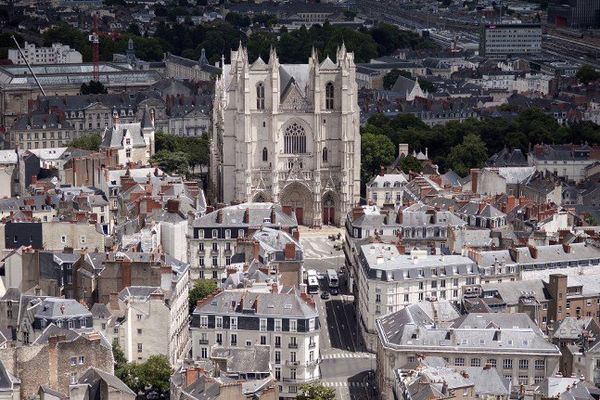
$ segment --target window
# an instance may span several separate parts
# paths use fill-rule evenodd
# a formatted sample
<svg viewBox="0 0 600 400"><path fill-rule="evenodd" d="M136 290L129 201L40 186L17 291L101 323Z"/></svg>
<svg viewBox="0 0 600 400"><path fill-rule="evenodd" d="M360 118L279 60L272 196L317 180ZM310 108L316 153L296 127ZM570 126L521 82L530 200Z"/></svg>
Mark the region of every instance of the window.
<svg viewBox="0 0 600 400"><path fill-rule="evenodd" d="M304 128L300 125L298 123L294 122L286 128L284 135L284 154L302 154L306 153L306 136Z"/></svg>
<svg viewBox="0 0 600 400"><path fill-rule="evenodd" d="M261 318L260 321L260 331L267 331L267 319L263 318Z"/></svg>
<svg viewBox="0 0 600 400"><path fill-rule="evenodd" d="M297 342L297 338L295 336L291 336L293 337L290 337L290 341L289 346L291 348L297 348L298 346Z"/></svg>
<svg viewBox="0 0 600 400"><path fill-rule="evenodd" d="M131 150L132 149L128 148L126 150L126 158L131 158Z"/></svg>
<svg viewBox="0 0 600 400"><path fill-rule="evenodd" d="M70 365L72 366L76 366L77 364L77 358L75 357L71 357L70 360Z"/></svg>
<svg viewBox="0 0 600 400"><path fill-rule="evenodd" d="M293 393L293 394L297 393L297 386L291 385L293 386L289 386L289 393ZM291 379L295 380L296 372L297 371L293 370L293 378L291 377ZM290 377L291 375L292 377L292 372L290 372Z"/></svg>
<svg viewBox="0 0 600 400"><path fill-rule="evenodd" d="M329 162L328 161L328 150L326 146L324 149L323 147L322 161L325 163Z"/></svg>
<svg viewBox="0 0 600 400"><path fill-rule="evenodd" d="M260 338L260 344L262 345L266 345L267 337L265 335L261 335Z"/></svg>
<svg viewBox="0 0 600 400"><path fill-rule="evenodd" d="M309 320L309 331L314 331L315 329L315 320L316 319L312 318L310 319Z"/></svg>
<svg viewBox="0 0 600 400"><path fill-rule="evenodd" d="M330 82L326 84L325 93L326 97L325 108L328 110L333 110L334 108L334 87L332 82Z"/></svg>
<svg viewBox="0 0 600 400"><path fill-rule="evenodd" d="M213 256L212 259L212 266L216 266L214 267L218 266L218 258L217 256Z"/></svg>
<svg viewBox="0 0 600 400"><path fill-rule="evenodd" d="M480 367L481 365L481 360L478 358L473 358L470 363L472 367Z"/></svg>
<svg viewBox="0 0 600 400"><path fill-rule="evenodd" d="M137 352L140 353L143 351L143 345L142 343L138 343L137 346Z"/></svg>
<svg viewBox="0 0 600 400"><path fill-rule="evenodd" d="M512 369L512 359L504 359L503 362L503 368L506 369Z"/></svg>
<svg viewBox="0 0 600 400"><path fill-rule="evenodd" d="M66 237L65 235L61 235L61 243L64 244L66 243Z"/></svg>
<svg viewBox="0 0 600 400"><path fill-rule="evenodd" d="M201 242L199 244L199 250L200 252L204 251L204 244L205 243Z"/></svg>
<svg viewBox="0 0 600 400"><path fill-rule="evenodd" d="M535 360L535 369L538 370L544 370L545 368L545 360L541 359L543 360Z"/></svg>
<svg viewBox="0 0 600 400"><path fill-rule="evenodd" d="M201 358L204 359L208 358L208 349L206 347L202 347L201 350Z"/></svg>
<svg viewBox="0 0 600 400"><path fill-rule="evenodd" d="M142 329L137 329L137 333L138 335L142 335Z"/></svg>
<svg viewBox="0 0 600 400"><path fill-rule="evenodd" d="M266 147L264 147L262 151L262 160L263 162L267 162L268 160L268 151Z"/></svg>
<svg viewBox="0 0 600 400"><path fill-rule="evenodd" d="M293 368L291 369L290 370L290 379L295 380L296 378L296 370L297 369Z"/></svg>
<svg viewBox="0 0 600 400"><path fill-rule="evenodd" d="M464 366L465 364L465 359L461 357L457 357L456 359L455 357L454 364L456 366Z"/></svg>
<svg viewBox="0 0 600 400"><path fill-rule="evenodd" d="M230 342L232 346L237 346L237 334L231 334L231 338Z"/></svg>
<svg viewBox="0 0 600 400"><path fill-rule="evenodd" d="M521 385L527 385L529 380L527 375L520 375L518 378L518 384Z"/></svg>
<svg viewBox="0 0 600 400"><path fill-rule="evenodd" d="M212 250L214 251L218 251L218 244L217 242L213 242L212 245Z"/></svg>
<svg viewBox="0 0 600 400"><path fill-rule="evenodd" d="M281 346L281 337L279 336L275 336L275 346L276 348L280 348Z"/></svg>
<svg viewBox="0 0 600 400"><path fill-rule="evenodd" d="M520 360L519 361L519 369L528 369L529 367L528 360L526 359L522 359Z"/></svg>
<svg viewBox="0 0 600 400"><path fill-rule="evenodd" d="M262 82L257 85L256 89L257 99L257 109L260 110L264 110L265 108L265 92L263 83Z"/></svg>
<svg viewBox="0 0 600 400"><path fill-rule="evenodd" d="M376 295L375 302L377 303L381 303L381 294L377 293Z"/></svg>
<svg viewBox="0 0 600 400"><path fill-rule="evenodd" d="M222 345L223 341L222 333L216 333L216 342L218 345Z"/></svg>
<svg viewBox="0 0 600 400"><path fill-rule="evenodd" d="M136 317L138 321L141 320L142 320L142 314L137 314Z"/></svg>
<svg viewBox="0 0 600 400"><path fill-rule="evenodd" d="M280 364L281 360L281 352L279 351L275 351L275 364Z"/></svg>
<svg viewBox="0 0 600 400"><path fill-rule="evenodd" d="M281 378L281 369L280 367L276 367L275 370L275 376L276 380L280 380Z"/></svg>
<svg viewBox="0 0 600 400"><path fill-rule="evenodd" d="M204 256L200 256L199 259L199 266L203 267L205 265Z"/></svg>
<svg viewBox="0 0 600 400"><path fill-rule="evenodd" d="M205 328L209 327L208 326L208 316L200 316L200 327Z"/></svg>
<svg viewBox="0 0 600 400"><path fill-rule="evenodd" d="M251 347L252 345L252 341L248 340L246 340L246 347Z"/></svg>
<svg viewBox="0 0 600 400"><path fill-rule="evenodd" d="M80 356L78 361L79 363L79 365L83 365L85 362L85 356Z"/></svg>
<svg viewBox="0 0 600 400"><path fill-rule="evenodd" d="M237 329L238 324L236 323L238 322L237 317L230 317L230 329Z"/></svg>
<svg viewBox="0 0 600 400"><path fill-rule="evenodd" d="M497 363L496 360L497 359L488 359L486 363L491 366L491 367L496 368Z"/></svg>
<svg viewBox="0 0 600 400"><path fill-rule="evenodd" d="M212 238L217 238L218 236L218 231L217 229L213 229L212 232Z"/></svg>
<svg viewBox="0 0 600 400"><path fill-rule="evenodd" d="M289 328L290 332L296 332L297 330L297 320L291 319L290 318L289 324Z"/></svg>
<svg viewBox="0 0 600 400"><path fill-rule="evenodd" d="M282 330L282 320L280 319L275 319L274 324L274 330L277 332Z"/></svg>
<svg viewBox="0 0 600 400"><path fill-rule="evenodd" d="M70 384L76 384L77 382L77 373L75 372L71 372L70 377Z"/></svg>

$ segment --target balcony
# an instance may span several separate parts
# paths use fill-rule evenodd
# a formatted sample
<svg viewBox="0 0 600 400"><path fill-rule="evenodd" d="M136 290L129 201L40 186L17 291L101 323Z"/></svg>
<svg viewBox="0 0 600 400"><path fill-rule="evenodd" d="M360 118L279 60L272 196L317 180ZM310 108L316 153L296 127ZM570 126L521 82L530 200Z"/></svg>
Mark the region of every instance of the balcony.
<svg viewBox="0 0 600 400"><path fill-rule="evenodd" d="M319 364L320 362L320 360L319 359L315 359L311 361L310 360L306 362L306 366L309 367L315 366Z"/></svg>
<svg viewBox="0 0 600 400"><path fill-rule="evenodd" d="M207 339L200 339L199 342L199 344L203 345L207 345L209 344L209 340Z"/></svg>
<svg viewBox="0 0 600 400"><path fill-rule="evenodd" d="M309 343L308 347L309 349L313 349L316 348L316 343L314 342L310 343Z"/></svg>
<svg viewBox="0 0 600 400"><path fill-rule="evenodd" d="M301 364L297 361L291 361L287 360L286 363L287 366L290 367L297 367Z"/></svg>
<svg viewBox="0 0 600 400"><path fill-rule="evenodd" d="M274 347L277 348L281 348L281 343L275 343Z"/></svg>
<svg viewBox="0 0 600 400"><path fill-rule="evenodd" d="M219 250L217 249L211 249L210 254L213 255L219 255Z"/></svg>
<svg viewBox="0 0 600 400"><path fill-rule="evenodd" d="M293 349L298 349L298 344L296 343L289 343L288 348Z"/></svg>

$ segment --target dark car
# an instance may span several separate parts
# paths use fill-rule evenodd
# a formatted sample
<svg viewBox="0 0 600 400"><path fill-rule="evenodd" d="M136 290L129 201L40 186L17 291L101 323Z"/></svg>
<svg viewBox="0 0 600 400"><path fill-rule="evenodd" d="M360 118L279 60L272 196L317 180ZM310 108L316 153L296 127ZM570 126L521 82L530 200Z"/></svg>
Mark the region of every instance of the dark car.
<svg viewBox="0 0 600 400"><path fill-rule="evenodd" d="M326 300L330 298L330 296L329 292L325 291L324 290L321 294L320 298Z"/></svg>

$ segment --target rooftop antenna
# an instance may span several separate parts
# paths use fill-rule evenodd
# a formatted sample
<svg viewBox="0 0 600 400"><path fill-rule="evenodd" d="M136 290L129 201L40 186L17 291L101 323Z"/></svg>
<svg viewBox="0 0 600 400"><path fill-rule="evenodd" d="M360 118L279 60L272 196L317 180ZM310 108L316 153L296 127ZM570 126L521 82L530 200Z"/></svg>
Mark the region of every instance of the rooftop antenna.
<svg viewBox="0 0 600 400"><path fill-rule="evenodd" d="M35 81L43 96L46 96L46 94L38 79L30 65L27 59L21 49L19 44L14 35L11 36L11 37L15 43L20 54L27 66Z"/></svg>

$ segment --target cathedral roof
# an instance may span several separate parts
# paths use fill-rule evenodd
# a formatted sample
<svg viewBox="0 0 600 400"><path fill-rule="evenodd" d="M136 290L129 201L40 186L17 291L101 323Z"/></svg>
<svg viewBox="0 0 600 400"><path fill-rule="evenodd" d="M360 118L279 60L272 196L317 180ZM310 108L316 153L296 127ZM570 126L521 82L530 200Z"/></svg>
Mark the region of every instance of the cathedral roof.
<svg viewBox="0 0 600 400"><path fill-rule="evenodd" d="M259 56L255 62L251 65L250 69L252 70L261 69L265 69L267 66L267 64L263 61L261 57Z"/></svg>
<svg viewBox="0 0 600 400"><path fill-rule="evenodd" d="M280 66L279 70L280 78L280 92L283 93L290 83L292 79L297 85L300 90L304 93L306 88L309 76L309 71L308 64L286 64Z"/></svg>
<svg viewBox="0 0 600 400"><path fill-rule="evenodd" d="M325 60L320 64L320 69L330 70L331 69L336 69L337 67L337 65L331 60L329 56L327 56Z"/></svg>

